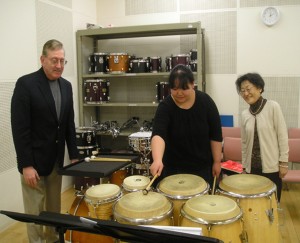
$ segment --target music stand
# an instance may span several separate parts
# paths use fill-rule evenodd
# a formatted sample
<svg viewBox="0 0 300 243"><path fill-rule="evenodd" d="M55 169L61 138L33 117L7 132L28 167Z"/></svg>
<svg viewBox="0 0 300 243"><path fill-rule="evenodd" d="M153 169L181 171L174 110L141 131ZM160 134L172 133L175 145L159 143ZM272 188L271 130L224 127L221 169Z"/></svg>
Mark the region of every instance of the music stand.
<svg viewBox="0 0 300 243"><path fill-rule="evenodd" d="M194 242L203 243L222 243L223 241L213 238L185 233L171 231L158 229L157 228L136 226L123 224L114 221L106 220L102 220L91 218L84 218L77 216L48 212L42 211L39 216L1 210L0 213L19 221L55 227L59 235L59 242L64 243L64 233L68 230L75 230L90 233L106 235L129 242L136 243L156 242L161 243L170 243L168 242L177 243L196 243Z"/></svg>

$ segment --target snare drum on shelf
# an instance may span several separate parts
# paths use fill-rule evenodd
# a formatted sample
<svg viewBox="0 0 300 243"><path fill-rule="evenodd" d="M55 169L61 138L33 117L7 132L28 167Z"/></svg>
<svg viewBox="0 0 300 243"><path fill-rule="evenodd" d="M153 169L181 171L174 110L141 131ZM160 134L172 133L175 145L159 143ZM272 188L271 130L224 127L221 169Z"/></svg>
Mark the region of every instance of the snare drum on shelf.
<svg viewBox="0 0 300 243"><path fill-rule="evenodd" d="M179 215L181 206L189 199L196 196L203 195L207 193L209 189L209 184L201 177L196 175L188 174L177 174L166 177L159 182L157 186L157 191L162 194L168 198L173 202L174 206L174 226L178 226Z"/></svg>
<svg viewBox="0 0 300 243"><path fill-rule="evenodd" d="M77 127L76 130L76 143L77 147L91 148L96 147L97 143L96 142L96 131L94 127Z"/></svg>
<svg viewBox="0 0 300 243"><path fill-rule="evenodd" d="M86 243L97 242L110 243L114 243L115 239L109 236L97 234L88 233L72 230L67 230L65 234L65 240L69 242L76 243L74 242ZM74 216L90 217L89 214L88 208L84 200L83 196L79 197L76 197L68 213Z"/></svg>
<svg viewBox="0 0 300 243"><path fill-rule="evenodd" d="M84 81L85 94L85 98L84 99L87 104L91 104L102 103L108 102L110 98L109 95L109 88L110 82L104 79L89 79Z"/></svg>
<svg viewBox="0 0 300 243"><path fill-rule="evenodd" d="M248 235L249 242L279 242L278 214L277 209L277 202L275 194L276 186L272 181L265 177L252 174L239 174L228 176L223 178L219 184L219 192L224 195L236 200L240 207L242 208L245 227Z"/></svg>
<svg viewBox="0 0 300 243"><path fill-rule="evenodd" d="M122 195L121 189L118 185L112 184L101 184L88 188L85 194L85 201L88 207L89 211L91 217L100 219L105 220L110 220L112 217L112 207L113 203L119 199Z"/></svg>
<svg viewBox="0 0 300 243"><path fill-rule="evenodd" d="M242 210L234 200L229 198L218 195L203 195L189 199L182 207L180 211L181 212L180 219L180 226L191 227L201 227L203 236L211 237L219 239L225 242L249 242L241 240L244 238L246 241L246 233L244 230L242 220ZM251 242L258 242L256 241L248 241Z"/></svg>
<svg viewBox="0 0 300 243"><path fill-rule="evenodd" d="M108 60L109 72L113 74L124 73L128 72L129 70L129 63L130 55L129 57L128 53L110 53L108 57Z"/></svg>
<svg viewBox="0 0 300 243"><path fill-rule="evenodd" d="M170 93L169 83L167 82L157 82L156 86L157 90L157 93L156 98L158 102L160 102L165 99L168 95L170 95L171 91Z"/></svg>
<svg viewBox="0 0 300 243"><path fill-rule="evenodd" d="M134 225L157 225L172 226L172 216L173 206L171 202L167 198L161 194L155 192L149 191L147 195L144 195L142 191L138 191L136 192L128 193L115 203L113 207L113 212L114 218L117 222L125 224Z"/></svg>

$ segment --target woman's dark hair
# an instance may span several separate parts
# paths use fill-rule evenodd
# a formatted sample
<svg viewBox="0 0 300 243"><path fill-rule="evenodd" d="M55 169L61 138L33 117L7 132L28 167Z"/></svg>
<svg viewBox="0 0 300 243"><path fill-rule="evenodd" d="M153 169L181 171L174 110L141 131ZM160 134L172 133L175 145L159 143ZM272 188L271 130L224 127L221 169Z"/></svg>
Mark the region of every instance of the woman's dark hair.
<svg viewBox="0 0 300 243"><path fill-rule="evenodd" d="M246 80L253 84L254 86L261 89L262 90L261 93L265 92L264 91L265 82L264 81L262 77L257 73L248 73L241 76L237 79L235 83L236 87L238 93L240 93L241 89L241 83Z"/></svg>
<svg viewBox="0 0 300 243"><path fill-rule="evenodd" d="M194 76L193 73L190 68L182 64L178 64L172 69L170 74L169 77L169 85L170 89L178 88L181 89L185 90L189 88L188 85L189 84L193 84L194 80Z"/></svg>

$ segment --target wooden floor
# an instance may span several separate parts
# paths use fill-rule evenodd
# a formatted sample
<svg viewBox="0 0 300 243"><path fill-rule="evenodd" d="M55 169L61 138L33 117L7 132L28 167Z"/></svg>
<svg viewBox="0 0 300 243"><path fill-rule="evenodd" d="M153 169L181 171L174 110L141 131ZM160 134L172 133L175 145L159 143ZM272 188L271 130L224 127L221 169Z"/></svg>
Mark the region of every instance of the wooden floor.
<svg viewBox="0 0 300 243"><path fill-rule="evenodd" d="M289 190L284 190L282 193L282 199L281 206L282 210L280 210L278 214L279 218L279 228L281 235L281 243L300 243L300 184L289 184ZM17 222L6 230L0 233L0 243L28 243L26 232L26 223ZM75 194L74 189L70 189L62 194L62 213L69 213L72 205L75 199ZM267 241L262 243L268 243ZM253 242L256 243L261 243L259 242Z"/></svg>

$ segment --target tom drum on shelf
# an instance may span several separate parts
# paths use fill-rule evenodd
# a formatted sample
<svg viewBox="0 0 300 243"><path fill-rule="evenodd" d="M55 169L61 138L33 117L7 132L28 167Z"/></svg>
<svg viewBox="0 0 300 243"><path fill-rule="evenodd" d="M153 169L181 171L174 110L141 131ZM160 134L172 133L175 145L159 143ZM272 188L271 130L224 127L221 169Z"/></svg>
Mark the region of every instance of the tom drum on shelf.
<svg viewBox="0 0 300 243"><path fill-rule="evenodd" d="M161 72L162 68L161 63L161 57L157 56L158 57L150 57L150 72L154 73Z"/></svg>
<svg viewBox="0 0 300 243"><path fill-rule="evenodd" d="M176 65L180 64L185 65L185 66L190 67L190 55L188 54L179 54L177 55L172 55L171 58L171 71Z"/></svg>
<svg viewBox="0 0 300 243"><path fill-rule="evenodd" d="M222 196L218 195L205 195L199 196L189 199L181 208L180 222L180 226L193 227L202 227L202 233L204 236L217 238L225 242L249 242L247 241L241 241L246 237L246 233L244 230L242 220L242 210L234 200L227 197ZM254 241L248 241L251 242L256 242Z"/></svg>
<svg viewBox="0 0 300 243"><path fill-rule="evenodd" d="M108 57L108 61L109 71L110 73L115 74L125 73L129 71L129 65L130 57L128 53L110 53Z"/></svg>
<svg viewBox="0 0 300 243"><path fill-rule="evenodd" d="M108 102L110 98L109 95L109 88L110 82L104 79L89 79L84 81L85 97L84 99L87 104L91 104L102 103Z"/></svg>
<svg viewBox="0 0 300 243"><path fill-rule="evenodd" d="M146 73L150 71L150 66L149 59L133 59L135 60L130 60L129 69L130 72L133 73Z"/></svg>
<svg viewBox="0 0 300 243"><path fill-rule="evenodd" d="M88 59L89 61L90 66L89 67L89 72L92 73L105 73L109 70L108 65L108 53L94 53L90 55Z"/></svg>
<svg viewBox="0 0 300 243"><path fill-rule="evenodd" d="M170 93L169 83L167 82L157 82L156 86L157 90L157 93L156 98L158 102L160 102L166 98Z"/></svg>
<svg viewBox="0 0 300 243"><path fill-rule="evenodd" d="M166 177L158 183L157 187L157 191L168 198L173 202L174 206L174 225L178 227L179 223L178 221L179 219L180 209L183 204L189 199L196 196L203 195L207 193L209 189L209 185L202 177L190 174L177 174Z"/></svg>
<svg viewBox="0 0 300 243"><path fill-rule="evenodd" d="M242 208L245 227L248 237L249 242L279 242L278 214L277 209L277 202L275 194L276 186L272 181L265 177L252 174L240 174L236 175L233 175L223 178L219 184L219 188L220 193L233 199L236 200L240 207Z"/></svg>

